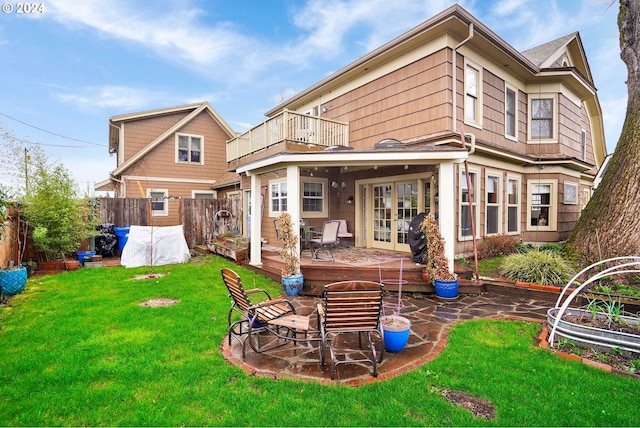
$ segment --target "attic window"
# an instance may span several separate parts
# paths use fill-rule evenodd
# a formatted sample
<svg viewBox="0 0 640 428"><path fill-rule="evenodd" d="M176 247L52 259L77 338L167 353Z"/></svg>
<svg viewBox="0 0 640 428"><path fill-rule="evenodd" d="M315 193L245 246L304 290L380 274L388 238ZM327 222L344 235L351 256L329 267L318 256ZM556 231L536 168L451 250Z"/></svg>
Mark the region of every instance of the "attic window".
<svg viewBox="0 0 640 428"><path fill-rule="evenodd" d="M202 164L202 144L203 138L202 136L179 134L177 136L176 161L180 163L191 163Z"/></svg>

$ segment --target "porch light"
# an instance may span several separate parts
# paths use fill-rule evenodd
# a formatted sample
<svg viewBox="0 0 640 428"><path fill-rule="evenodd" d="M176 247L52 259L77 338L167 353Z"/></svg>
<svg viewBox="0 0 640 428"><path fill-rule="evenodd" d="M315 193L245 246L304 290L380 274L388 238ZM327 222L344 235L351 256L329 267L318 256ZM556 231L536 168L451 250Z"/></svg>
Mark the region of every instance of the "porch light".
<svg viewBox="0 0 640 428"><path fill-rule="evenodd" d="M338 188L338 184L335 180L333 183L332 181L331 187L334 188Z"/></svg>
<svg viewBox="0 0 640 428"><path fill-rule="evenodd" d="M347 199L347 204L353 204L354 200L354 196L349 196Z"/></svg>
<svg viewBox="0 0 640 428"><path fill-rule="evenodd" d="M343 181L341 184L342 189L343 188L346 188L347 186L346 182Z"/></svg>

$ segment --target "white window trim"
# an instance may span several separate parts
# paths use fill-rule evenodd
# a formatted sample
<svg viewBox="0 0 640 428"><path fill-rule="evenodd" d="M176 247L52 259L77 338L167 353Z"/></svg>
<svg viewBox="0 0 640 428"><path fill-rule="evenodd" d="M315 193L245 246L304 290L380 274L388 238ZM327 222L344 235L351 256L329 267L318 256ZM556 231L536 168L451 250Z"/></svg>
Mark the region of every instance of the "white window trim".
<svg viewBox="0 0 640 428"><path fill-rule="evenodd" d="M505 205L506 209L505 216L505 234L510 235L516 235L521 233L521 227L522 187L522 177L519 175L515 175L507 174L505 184L506 182L505 191ZM517 199L515 204L509 204L508 195L508 185L510 180L517 181ZM516 231L509 231L508 214L508 209L511 207L515 207L517 212L516 215L517 222L516 225Z"/></svg>
<svg viewBox="0 0 640 428"><path fill-rule="evenodd" d="M191 193L192 200L196 198L196 194L205 194L210 195L213 197L210 199L216 199L217 195L217 193L216 191L196 190L192 190Z"/></svg>
<svg viewBox="0 0 640 428"><path fill-rule="evenodd" d="M273 201L271 197L271 189L272 185L282 183L286 183L286 178L281 178L277 179L269 180L268 185L267 191L267 195L269 206L269 216L272 217L276 217L283 211L274 211L273 206Z"/></svg>
<svg viewBox="0 0 640 428"><path fill-rule="evenodd" d="M483 124L483 68L475 62L471 61L467 58L465 58L464 69L463 96L463 111L464 123L467 125L478 128L482 128ZM478 80L477 83L476 111L477 117L473 120L469 120L465 111L466 105L466 99L467 95L466 88L467 87L466 82L467 68L470 68L476 71Z"/></svg>
<svg viewBox="0 0 640 428"><path fill-rule="evenodd" d="M518 141L518 104L518 98L519 92L517 88L505 82L505 90L504 94L505 98L504 103L505 107L504 118L504 127L505 131L504 134L505 138L514 141ZM515 110L514 136L507 134L507 95L508 91L514 92L515 100L514 98Z"/></svg>
<svg viewBox="0 0 640 428"><path fill-rule="evenodd" d="M528 110L527 133L527 144L551 144L557 142L558 122L559 115L558 110L558 96L554 93L537 93L535 94L528 94L528 102L527 106ZM532 138L532 129L531 131L532 117L531 108L533 100L538 100L541 99L552 99L552 106L553 110L552 119L552 138Z"/></svg>
<svg viewBox="0 0 640 428"><path fill-rule="evenodd" d="M183 133L175 133L175 163L186 165L204 165L204 136L202 135ZM192 137L200 138L200 162L182 161L179 160L178 152L179 150L179 136L184 136L189 137L189 144Z"/></svg>
<svg viewBox="0 0 640 428"><path fill-rule="evenodd" d="M312 177L307 176L303 177L300 177L300 207L302 216L308 218L328 218L329 193L329 187L327 178L319 177ZM318 212L304 211L304 206L303 202L304 196L304 183L323 183L323 193L322 197L323 201L323 212Z"/></svg>
<svg viewBox="0 0 640 428"><path fill-rule="evenodd" d="M242 196L242 192L240 190L236 191L228 192L224 195L226 199L237 200L241 200Z"/></svg>
<svg viewBox="0 0 640 428"><path fill-rule="evenodd" d="M162 217L170 215L169 214L168 199L169 194L168 193L168 189L159 189L155 188L146 190L147 198L151 199L151 193L164 193L164 208L162 211L158 210L153 210L153 203L151 206L151 210L152 216L156 217Z"/></svg>
<svg viewBox="0 0 640 428"><path fill-rule="evenodd" d="M484 196L485 212L485 226L484 230L485 236L489 236L501 234L503 229L503 224L502 220L503 216L503 201L504 196L503 187L503 173L500 171L487 169L485 172L485 192ZM488 221L488 206L495 206L498 208L497 219L496 219L498 228L497 232L490 233L487 231ZM498 189L496 190L498 202L494 204L488 204L488 186L490 177L494 177L497 178L497 183Z"/></svg>
<svg viewBox="0 0 640 428"><path fill-rule="evenodd" d="M557 231L557 209L558 187L558 179L533 179L531 180L527 180L527 201L526 224L526 231ZM550 193L549 212L550 212L548 221L546 226L532 226L530 223L530 216L533 204L532 203L532 191L533 185L550 185L551 187Z"/></svg>
<svg viewBox="0 0 640 428"><path fill-rule="evenodd" d="M476 167L469 167L468 169L470 173L474 173L476 176L475 184L472 192L473 203L471 209L473 214L473 206L475 206L475 214L473 219L476 233L476 238L480 237L478 232L479 228L479 205L478 201L479 189L479 183L481 179L481 170ZM462 235L461 227L462 223L462 191L463 187L462 182L458 182L458 222L457 233L459 241L466 241L473 239L472 233L466 236ZM458 180L466 180L465 169L463 165L458 170Z"/></svg>

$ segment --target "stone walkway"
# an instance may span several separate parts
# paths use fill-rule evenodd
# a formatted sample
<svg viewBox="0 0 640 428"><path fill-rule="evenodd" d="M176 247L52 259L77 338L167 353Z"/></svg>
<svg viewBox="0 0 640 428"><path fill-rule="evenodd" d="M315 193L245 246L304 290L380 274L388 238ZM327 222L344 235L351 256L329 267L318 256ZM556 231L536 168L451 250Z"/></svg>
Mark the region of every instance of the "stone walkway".
<svg viewBox="0 0 640 428"><path fill-rule="evenodd" d="M330 365L321 366L317 342L290 344L269 352L257 354L247 346L246 359L242 360L241 345L234 339L230 347L226 336L221 348L224 356L230 363L241 367L251 375L270 377L276 379L288 378L330 383L335 382L355 386L374 381L387 379L418 367L436 358L447 344L449 328L458 322L481 318L516 319L542 323L546 318L546 312L553 305L549 302L497 294L461 295L454 299L441 299L433 295L404 293L402 300L403 307L401 315L411 320L412 324L409 344L399 353L385 352L383 361L378 366L378 378L373 378L370 365L353 364L339 365L336 372L336 380L330 380ZM312 313L316 302L321 301L310 297L295 297L290 299L296 308L298 314L305 315ZM397 304L397 294L392 293L385 297L385 304ZM316 325L316 317L312 315L312 326Z"/></svg>

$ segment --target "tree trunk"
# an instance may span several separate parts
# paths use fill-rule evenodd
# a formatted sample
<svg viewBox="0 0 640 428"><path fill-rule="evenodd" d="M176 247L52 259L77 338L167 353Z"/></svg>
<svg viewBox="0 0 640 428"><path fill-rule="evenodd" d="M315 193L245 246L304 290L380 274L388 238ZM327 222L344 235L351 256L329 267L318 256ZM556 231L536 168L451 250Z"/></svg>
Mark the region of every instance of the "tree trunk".
<svg viewBox="0 0 640 428"><path fill-rule="evenodd" d="M584 210L566 244L568 254L576 257L577 261L584 266L603 259L619 256L640 255L640 91L640 60L638 55L640 48L640 2L636 0L620 0L620 9L618 17L620 36L621 56L628 68L628 101L625 121L620 138L600 184Z"/></svg>

